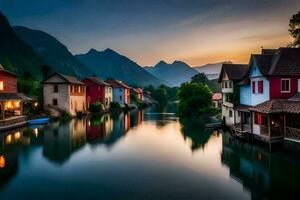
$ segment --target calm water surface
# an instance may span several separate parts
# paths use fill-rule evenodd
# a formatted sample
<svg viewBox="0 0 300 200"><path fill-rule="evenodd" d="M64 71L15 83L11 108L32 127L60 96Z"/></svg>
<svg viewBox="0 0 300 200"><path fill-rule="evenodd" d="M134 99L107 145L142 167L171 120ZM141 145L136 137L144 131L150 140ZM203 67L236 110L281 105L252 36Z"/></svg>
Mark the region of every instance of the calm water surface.
<svg viewBox="0 0 300 200"><path fill-rule="evenodd" d="M55 122L46 126L34 127L7 132L0 135L0 199L127 199L271 199L291 197L296 194L299 198L300 158L287 152L276 151L271 154L266 148L247 144L232 140L228 134L209 131L204 131L202 122L195 123L188 120L179 120L173 113L157 113L151 110L140 112L136 111L118 116L106 116L73 120L69 122Z"/></svg>

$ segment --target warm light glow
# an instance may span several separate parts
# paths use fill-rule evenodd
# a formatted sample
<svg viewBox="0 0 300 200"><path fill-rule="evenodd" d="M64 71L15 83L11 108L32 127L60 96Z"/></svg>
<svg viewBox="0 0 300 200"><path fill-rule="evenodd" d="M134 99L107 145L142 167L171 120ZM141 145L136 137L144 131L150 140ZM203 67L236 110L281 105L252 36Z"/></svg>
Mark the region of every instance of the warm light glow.
<svg viewBox="0 0 300 200"><path fill-rule="evenodd" d="M3 81L0 81L0 90L4 90L4 85Z"/></svg>
<svg viewBox="0 0 300 200"><path fill-rule="evenodd" d="M21 135L21 133L19 131L15 133L14 136L15 139L20 139Z"/></svg>
<svg viewBox="0 0 300 200"><path fill-rule="evenodd" d="M37 107L38 106L38 102L35 102L34 105L34 107Z"/></svg>
<svg viewBox="0 0 300 200"><path fill-rule="evenodd" d="M9 108L13 107L12 106L11 101L8 101L7 106Z"/></svg>
<svg viewBox="0 0 300 200"><path fill-rule="evenodd" d="M15 107L18 108L20 107L20 101L16 101L15 103Z"/></svg>
<svg viewBox="0 0 300 200"><path fill-rule="evenodd" d="M4 155L0 156L0 168L4 168L6 164L6 161L4 156L2 156Z"/></svg>
<svg viewBox="0 0 300 200"><path fill-rule="evenodd" d="M37 136L38 138L38 129L36 127L33 131L36 138Z"/></svg>
<svg viewBox="0 0 300 200"><path fill-rule="evenodd" d="M12 139L11 135L7 135L6 138L6 144L10 144Z"/></svg>

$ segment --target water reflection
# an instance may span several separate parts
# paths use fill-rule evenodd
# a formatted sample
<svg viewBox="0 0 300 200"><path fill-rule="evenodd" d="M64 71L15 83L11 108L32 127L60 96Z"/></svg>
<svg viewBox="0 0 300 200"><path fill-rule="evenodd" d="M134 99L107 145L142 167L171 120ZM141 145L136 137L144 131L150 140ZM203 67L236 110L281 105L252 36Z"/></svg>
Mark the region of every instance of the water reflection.
<svg viewBox="0 0 300 200"><path fill-rule="evenodd" d="M9 131L0 135L0 198L13 196L19 198L18 194L11 193L16 190L21 191L34 199L42 199L41 194L47 194L55 199L65 192L74 199L95 198L100 196L107 200L111 197L119 197L116 199L141 199L146 196L160 198L164 197L173 199L181 197L189 199L205 197L214 199L248 199L250 193L252 199L287 198L290 194L299 197L298 184L300 162L295 156L285 152L275 152L269 153L268 149L233 140L229 135L205 130L204 126L206 120L202 119L195 121L188 119L178 119L175 113L159 113L152 109L142 111L136 111L114 115L103 115L71 120L70 122L55 122L47 125ZM49 180L47 187L42 185ZM214 192L210 192L210 188L214 188ZM78 191L78 185L82 190Z"/></svg>
<svg viewBox="0 0 300 200"><path fill-rule="evenodd" d="M231 177L240 182L246 189L250 191L253 199L285 199L292 196L296 199L300 199L300 192L298 187L298 183L300 176L300 161L298 155L294 155L289 152L284 152L280 151L271 153L267 148L260 146L250 144L235 140L226 132L223 137L222 163L229 167Z"/></svg>

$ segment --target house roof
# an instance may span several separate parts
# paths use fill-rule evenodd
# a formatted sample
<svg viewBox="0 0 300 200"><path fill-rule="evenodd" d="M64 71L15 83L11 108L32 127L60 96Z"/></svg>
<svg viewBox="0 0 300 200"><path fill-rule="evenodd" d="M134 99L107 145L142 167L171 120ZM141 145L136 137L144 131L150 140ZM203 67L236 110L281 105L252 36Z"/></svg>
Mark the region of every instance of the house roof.
<svg viewBox="0 0 300 200"><path fill-rule="evenodd" d="M262 54L274 54L279 51L278 50L278 49L262 49L261 55Z"/></svg>
<svg viewBox="0 0 300 200"><path fill-rule="evenodd" d="M143 94L143 90L140 88L131 88L132 91L138 94Z"/></svg>
<svg viewBox="0 0 300 200"><path fill-rule="evenodd" d="M225 64L225 62L222 66L222 67L218 82L221 82L223 78L223 73L225 72L230 80L234 81L235 82L241 81L248 70L248 65L246 64Z"/></svg>
<svg viewBox="0 0 300 200"><path fill-rule="evenodd" d="M105 81L111 85L111 86L119 88L125 88L129 89L131 88L122 82L118 80L110 79L109 79Z"/></svg>
<svg viewBox="0 0 300 200"><path fill-rule="evenodd" d="M89 80L101 86L109 86L111 85L98 77L88 77L84 80Z"/></svg>
<svg viewBox="0 0 300 200"><path fill-rule="evenodd" d="M223 99L222 98L222 93L214 93L212 96L212 100L216 100L215 101Z"/></svg>
<svg viewBox="0 0 300 200"><path fill-rule="evenodd" d="M0 71L4 72L13 76L16 76L17 78L18 75L14 73L4 69L4 68L0 63Z"/></svg>
<svg viewBox="0 0 300 200"><path fill-rule="evenodd" d="M300 112L300 101L297 101L289 99L290 100L284 99L274 99L257 105L249 109L251 110L251 111L268 114L283 113L290 113L299 114Z"/></svg>
<svg viewBox="0 0 300 200"><path fill-rule="evenodd" d="M56 75L60 76L61 77L67 82L73 84L84 85L84 83L80 81L76 78L72 76L66 75L59 73L54 73L53 75L48 78L48 79L43 82L46 83L53 83L47 80L49 80L49 79Z"/></svg>
<svg viewBox="0 0 300 200"><path fill-rule="evenodd" d="M17 93L0 93L0 101L15 100L27 100L24 98L25 97Z"/></svg>
<svg viewBox="0 0 300 200"><path fill-rule="evenodd" d="M275 54L274 54L271 67L269 73L269 75L273 76L276 75L295 75L299 76L300 74L300 48L279 48L278 52Z"/></svg>
<svg viewBox="0 0 300 200"><path fill-rule="evenodd" d="M250 62L250 66L253 61L255 61L260 71L263 75L268 75L268 73L271 67L273 56L272 54L266 54L262 55L254 54L252 56L251 54Z"/></svg>

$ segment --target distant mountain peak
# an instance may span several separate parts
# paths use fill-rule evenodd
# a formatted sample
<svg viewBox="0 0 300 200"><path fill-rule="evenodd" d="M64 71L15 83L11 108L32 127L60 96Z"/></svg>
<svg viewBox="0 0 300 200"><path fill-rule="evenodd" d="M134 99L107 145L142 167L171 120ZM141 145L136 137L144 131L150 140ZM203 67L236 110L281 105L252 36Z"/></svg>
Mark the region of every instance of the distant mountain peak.
<svg viewBox="0 0 300 200"><path fill-rule="evenodd" d="M155 65L166 65L167 63L165 61L161 60Z"/></svg>
<svg viewBox="0 0 300 200"><path fill-rule="evenodd" d="M175 65L182 64L180 65L184 64L182 65L187 65L185 62L177 60L176 60L171 64L177 64Z"/></svg>
<svg viewBox="0 0 300 200"><path fill-rule="evenodd" d="M113 50L109 48L106 49L102 52L104 53L114 55L120 55L120 54Z"/></svg>
<svg viewBox="0 0 300 200"><path fill-rule="evenodd" d="M92 48L86 53L91 54L98 53L98 51L96 49Z"/></svg>

